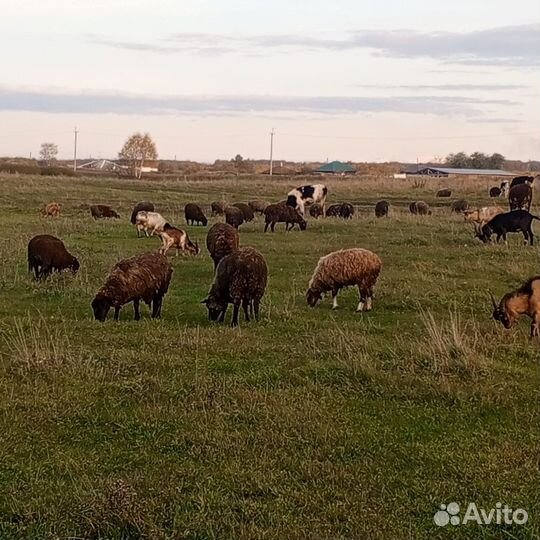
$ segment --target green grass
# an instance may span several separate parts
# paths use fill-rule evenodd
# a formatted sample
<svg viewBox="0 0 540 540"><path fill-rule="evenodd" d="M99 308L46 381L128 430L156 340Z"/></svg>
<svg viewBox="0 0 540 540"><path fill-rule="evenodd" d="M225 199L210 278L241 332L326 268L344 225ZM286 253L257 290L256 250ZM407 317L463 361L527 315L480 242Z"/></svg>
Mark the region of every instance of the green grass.
<svg viewBox="0 0 540 540"><path fill-rule="evenodd" d="M269 283L259 324L241 321L239 329L211 324L201 303L212 281L212 263L204 248L199 258L171 257L175 269L160 321L151 321L144 306L142 322L132 321L132 306L123 308L120 322L96 323L89 303L117 259L158 247L158 239L138 239L128 220L133 203L151 199L165 216L180 224L184 202L245 201L263 192L268 200L280 200L295 181L256 179L160 182L2 176L0 180L2 238L0 242L0 536L1 540L75 538L132 539L329 539L538 538L539 344L528 340L528 319L509 332L490 320L489 290L498 297L538 272L538 252L513 235L508 246L485 246L473 240L471 229L447 209L449 202L433 199L438 185L413 190L409 183L390 183L384 180L330 181L331 201L350 200L361 206L361 213L350 222L310 219L307 231L263 233L261 219L241 227L241 244L259 248L269 264ZM356 314L356 290L342 291L339 310L332 312L329 298L313 310L304 301L306 285L320 255L352 245L374 250L384 262L372 313ZM26 271L26 244L37 233L57 234L82 262L78 276L57 275L45 283L35 284ZM529 510L528 525L436 527L432 518L440 503L474 501L488 510L498 502ZM123 219L97 222L77 207L84 202L106 202L118 208ZM485 184L459 184L452 199L464 196L476 204L487 204ZM436 207L430 218L414 218L405 211L410 201L422 198ZM393 203L391 218L376 220L371 213L374 202L383 196ZM60 219L39 218L38 207L53 200L64 204ZM205 227L185 227L204 247Z"/></svg>

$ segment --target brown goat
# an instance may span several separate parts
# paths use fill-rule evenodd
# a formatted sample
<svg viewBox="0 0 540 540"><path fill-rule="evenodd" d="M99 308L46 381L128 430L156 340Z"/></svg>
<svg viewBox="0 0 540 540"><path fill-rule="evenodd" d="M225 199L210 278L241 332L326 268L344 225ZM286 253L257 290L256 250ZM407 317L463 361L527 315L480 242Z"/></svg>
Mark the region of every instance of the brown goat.
<svg viewBox="0 0 540 540"><path fill-rule="evenodd" d="M239 234L237 229L226 223L217 223L209 229L206 240L207 248L214 263L214 268L216 268L220 260L225 256L239 248Z"/></svg>
<svg viewBox="0 0 540 540"><path fill-rule="evenodd" d="M167 254L168 250L175 246L176 250L176 256L178 256L179 252L188 253L192 255L197 255L201 252L197 242L192 242L186 232L170 225L168 222L164 226L162 231L158 233L162 241L162 246L159 251L163 254Z"/></svg>
<svg viewBox="0 0 540 540"><path fill-rule="evenodd" d="M532 318L530 337L540 336L539 328L540 322L540 276L535 276L529 280L516 290L506 294L502 298L499 304L496 303L495 298L491 295L494 310L493 313L493 318L503 324L506 329L510 329L517 321L521 315L527 315Z"/></svg>
<svg viewBox="0 0 540 540"><path fill-rule="evenodd" d="M45 217L56 217L60 216L61 204L56 202L52 202L45 205L45 206L42 210L42 215Z"/></svg>
<svg viewBox="0 0 540 540"><path fill-rule="evenodd" d="M34 272L36 280L45 278L55 271L61 271L65 269L71 269L73 273L77 272L80 266L79 261L68 252L63 242L59 239L50 235L39 235L32 238L28 245L28 268L29 272Z"/></svg>

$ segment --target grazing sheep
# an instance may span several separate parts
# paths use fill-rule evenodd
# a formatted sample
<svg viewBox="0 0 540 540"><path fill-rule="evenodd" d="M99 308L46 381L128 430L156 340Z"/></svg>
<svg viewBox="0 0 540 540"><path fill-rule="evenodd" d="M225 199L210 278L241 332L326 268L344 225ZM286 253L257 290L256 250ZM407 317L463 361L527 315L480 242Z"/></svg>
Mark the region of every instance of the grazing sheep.
<svg viewBox="0 0 540 540"><path fill-rule="evenodd" d="M131 216L130 221L132 225L136 225L136 218L137 214L141 211L154 212L155 208L153 203L146 201L141 201L143 202L138 202L134 207Z"/></svg>
<svg viewBox="0 0 540 540"><path fill-rule="evenodd" d="M462 213L468 210L469 206L467 200L463 199L458 199L460 200L453 201L451 205L451 211L455 213Z"/></svg>
<svg viewBox="0 0 540 540"><path fill-rule="evenodd" d="M380 272L382 264L380 258L375 254L368 250L360 248L353 248L333 252L320 259L311 278L306 295L307 303L313 308L321 299L324 292L331 291L333 300L333 310L338 307L337 296L341 288L349 286L358 286L360 299L356 312L372 310L373 290Z"/></svg>
<svg viewBox="0 0 540 540"><path fill-rule="evenodd" d="M153 252L141 254L118 262L114 267L92 302L92 308L96 320L104 322L110 309L114 307L114 320L118 320L121 307L129 302L133 302L134 308L134 320L140 320L139 304L142 299L152 310L152 318L160 318L163 296L167 293L172 273L172 266L165 255Z"/></svg>
<svg viewBox="0 0 540 540"><path fill-rule="evenodd" d="M237 229L244 223L244 219L243 214L241 210L233 206L228 206L225 211L225 217L226 223L232 226Z"/></svg>
<svg viewBox="0 0 540 540"><path fill-rule="evenodd" d="M211 216L224 215L225 211L228 205L225 201L216 201L211 203Z"/></svg>
<svg viewBox="0 0 540 540"><path fill-rule="evenodd" d="M99 204L89 206L91 214L94 219L111 218L120 218L120 216L111 206L107 205Z"/></svg>
<svg viewBox="0 0 540 540"><path fill-rule="evenodd" d="M428 204L423 201L418 201L410 204L409 207L410 212L415 215L432 215L432 212Z"/></svg>
<svg viewBox="0 0 540 540"><path fill-rule="evenodd" d="M322 205L318 203L313 203L309 208L309 212L311 217L313 217L317 219L321 216L325 215L324 214L323 206Z"/></svg>
<svg viewBox="0 0 540 540"><path fill-rule="evenodd" d="M509 202L510 210L524 209L525 210L530 211L533 195L533 191L531 185L528 183L522 183L510 188L509 195Z"/></svg>
<svg viewBox="0 0 540 540"><path fill-rule="evenodd" d="M385 200L381 200L376 203L375 208L375 216L378 218L386 216L388 216L389 212L389 206L390 206L389 202Z"/></svg>
<svg viewBox="0 0 540 540"><path fill-rule="evenodd" d="M226 223L217 223L209 229L206 240L207 248L214 263L214 267L215 269L221 259L230 253L238 249L239 245L239 234L236 228Z"/></svg>
<svg viewBox="0 0 540 540"><path fill-rule="evenodd" d="M197 242L192 242L186 232L172 226L168 223L166 223L159 235L162 241L162 246L160 249L160 253L166 255L171 246L176 248L176 255L177 257L180 251L194 255L197 255L201 252Z"/></svg>
<svg viewBox="0 0 540 540"><path fill-rule="evenodd" d="M526 175L524 176L520 176L514 177L510 184L510 188L511 188L517 185L528 184L532 184L534 180L534 177Z"/></svg>
<svg viewBox="0 0 540 540"><path fill-rule="evenodd" d="M137 236L140 237L143 230L147 238L149 236L148 231L150 231L150 236L161 233L168 222L162 215L156 212L146 211L139 211L136 216L135 223L137 230Z"/></svg>
<svg viewBox="0 0 540 540"><path fill-rule="evenodd" d="M306 222L298 210L284 203L276 203L268 206L265 211L265 225L264 232L267 232L269 225L273 233L274 231L276 223L285 222L286 224L286 231L292 230L295 224L299 225L300 230L304 230L308 227Z"/></svg>
<svg viewBox="0 0 540 540"><path fill-rule="evenodd" d="M352 219L354 212L354 207L349 203L339 203L330 206L326 212L326 217L338 217L344 219Z"/></svg>
<svg viewBox="0 0 540 540"><path fill-rule="evenodd" d="M248 202L249 207L250 207L253 212L254 213L258 212L261 215L263 215L266 208L269 204L268 202L261 200L257 199L259 200L253 200Z"/></svg>
<svg viewBox="0 0 540 540"><path fill-rule="evenodd" d="M28 244L28 268L29 272L34 272L35 278L37 280L48 277L52 272L57 271L59 272L65 269L70 269L73 273L77 272L80 266L79 261L68 252L63 242L59 239L50 235L37 235L30 240Z"/></svg>
<svg viewBox="0 0 540 540"><path fill-rule="evenodd" d="M498 187L495 186L495 187L490 188L489 192L489 196L492 198L497 198L501 196L502 192L502 190Z"/></svg>
<svg viewBox="0 0 540 540"><path fill-rule="evenodd" d="M184 211L186 223L189 225L201 224L206 227L208 221L204 213L199 205L193 203L189 203L185 205Z"/></svg>
<svg viewBox="0 0 540 540"><path fill-rule="evenodd" d="M494 310L493 313L493 318L503 324L506 329L510 329L517 321L521 315L525 314L532 318L532 322L530 332L530 337L540 336L540 276L535 276L527 281L518 289L504 295L498 306L492 294L491 296Z"/></svg>
<svg viewBox="0 0 540 540"><path fill-rule="evenodd" d="M236 326L238 322L238 313L241 304L243 309L246 322L250 320L250 311L257 321L259 320L259 305L266 289L268 269L263 255L252 247L244 247L236 250L222 258L217 267L214 280L207 298L201 302L206 304L210 320L223 322L229 302L233 304L232 326Z"/></svg>
<svg viewBox="0 0 540 540"><path fill-rule="evenodd" d="M52 202L45 205L45 206L42 210L42 215L45 217L59 217L61 208L61 204L56 202Z"/></svg>
<svg viewBox="0 0 540 540"><path fill-rule="evenodd" d="M453 192L449 189L445 188L437 191L436 196L437 197L443 198L450 197L452 193Z"/></svg>
<svg viewBox="0 0 540 540"><path fill-rule="evenodd" d="M231 206L238 208L242 212L243 216L245 222L249 222L253 220L254 218L254 212L248 204L242 203L235 203Z"/></svg>

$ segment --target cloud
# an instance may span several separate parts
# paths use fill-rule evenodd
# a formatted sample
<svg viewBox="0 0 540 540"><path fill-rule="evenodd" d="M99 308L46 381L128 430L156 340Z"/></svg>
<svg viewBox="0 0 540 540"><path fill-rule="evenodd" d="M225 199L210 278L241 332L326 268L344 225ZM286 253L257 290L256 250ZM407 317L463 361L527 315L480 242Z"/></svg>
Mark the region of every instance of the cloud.
<svg viewBox="0 0 540 540"><path fill-rule="evenodd" d="M263 51L268 51L289 53L293 50L315 51L319 50L344 51L364 49L379 57L398 58L428 58L451 64L495 66L540 66L540 23L526 25L506 26L467 32L454 32L442 31L422 32L404 29L386 30L359 30L350 32L339 38L320 36L281 34L259 36L191 33L178 33L152 43L129 42L92 35L86 37L90 42L116 48L167 54L182 52L213 55L232 53L252 54Z"/></svg>
<svg viewBox="0 0 540 540"><path fill-rule="evenodd" d="M482 116L483 106L506 106L517 105L513 101L502 99L492 99L450 96L401 96L393 97L373 96L369 97L347 96L272 96L268 95L218 96L171 95L153 96L140 94L88 91L78 93L58 91L45 91L0 87L0 110L60 113L107 113L152 115L175 114L216 115L234 115L250 113L334 114L379 113L387 112L421 114Z"/></svg>
<svg viewBox="0 0 540 540"><path fill-rule="evenodd" d="M357 88L374 89L387 89L410 90L420 91L429 90L454 91L474 91L478 90L483 91L501 91L514 90L528 88L526 85L508 84L450 84L428 85L423 84L405 85L370 84L357 84L353 86Z"/></svg>

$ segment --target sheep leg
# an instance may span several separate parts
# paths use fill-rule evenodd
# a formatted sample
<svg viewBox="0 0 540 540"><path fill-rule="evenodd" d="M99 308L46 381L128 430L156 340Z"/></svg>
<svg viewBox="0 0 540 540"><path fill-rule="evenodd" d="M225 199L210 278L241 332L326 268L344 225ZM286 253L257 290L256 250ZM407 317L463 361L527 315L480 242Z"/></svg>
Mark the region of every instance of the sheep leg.
<svg viewBox="0 0 540 540"><path fill-rule="evenodd" d="M218 322L223 323L225 318L228 307L228 304L222 311L219 317Z"/></svg>
<svg viewBox="0 0 540 540"><path fill-rule="evenodd" d="M339 290L340 289L333 289L332 292L332 309L336 309L338 308L337 297Z"/></svg>
<svg viewBox="0 0 540 540"><path fill-rule="evenodd" d="M119 315L121 307L119 306L115 306L114 316L114 320L117 321L119 320Z"/></svg>
<svg viewBox="0 0 540 540"><path fill-rule="evenodd" d="M271 225L271 232L274 232L275 226L275 222L272 222Z"/></svg>
<svg viewBox="0 0 540 540"><path fill-rule="evenodd" d="M359 292L359 302L357 307L356 312L360 312L364 310L364 306L365 296L364 292L360 285L358 286Z"/></svg>
<svg viewBox="0 0 540 540"><path fill-rule="evenodd" d="M233 306L233 313L231 325L232 326L234 327L238 325L238 317L240 305L240 303L235 303Z"/></svg>
<svg viewBox="0 0 540 540"><path fill-rule="evenodd" d="M264 231L266 233L270 224L270 222L266 222L265 224Z"/></svg>
<svg viewBox="0 0 540 540"><path fill-rule="evenodd" d="M141 317L140 316L140 301L139 299L135 299L133 302L134 310L134 320L138 321Z"/></svg>
<svg viewBox="0 0 540 540"><path fill-rule="evenodd" d="M529 243L532 247L534 244L534 236L531 228L528 232L529 238Z"/></svg>
<svg viewBox="0 0 540 540"><path fill-rule="evenodd" d="M152 318L159 318L161 314L162 298L163 297L159 295L155 295L153 299L152 306Z"/></svg>
<svg viewBox="0 0 540 540"><path fill-rule="evenodd" d="M255 299L254 298L252 307L254 316L256 321L259 321L259 311L260 301L259 299Z"/></svg>
<svg viewBox="0 0 540 540"><path fill-rule="evenodd" d="M244 312L245 318L245 319L248 323L250 321L249 312L249 308L250 302L248 299L244 299L242 302L242 307Z"/></svg>
<svg viewBox="0 0 540 540"><path fill-rule="evenodd" d="M530 337L532 340L532 338L540 336L539 328L540 320L540 313L536 313L533 317L533 321L531 325L531 330Z"/></svg>

